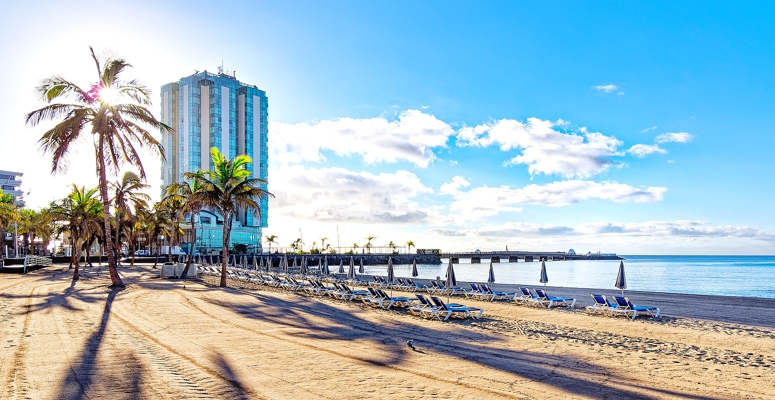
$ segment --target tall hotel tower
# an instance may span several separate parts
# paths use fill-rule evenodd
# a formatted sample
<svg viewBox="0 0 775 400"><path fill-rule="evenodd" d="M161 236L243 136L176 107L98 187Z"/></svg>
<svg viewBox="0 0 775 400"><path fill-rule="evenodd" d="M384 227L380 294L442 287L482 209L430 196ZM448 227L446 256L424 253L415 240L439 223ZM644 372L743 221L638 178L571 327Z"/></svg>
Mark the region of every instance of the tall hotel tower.
<svg viewBox="0 0 775 400"><path fill-rule="evenodd" d="M180 181L185 172L192 172L202 169L211 169L210 148L216 147L230 160L245 153L254 160L248 167L252 176L267 180L267 118L268 100L265 92L252 85L239 82L235 76L219 68L218 73L200 72L161 87L161 121L174 129L169 133L162 132L162 143L166 158L161 168L162 192L170 183ZM239 212L234 221L231 236L231 246L246 245L249 252L261 250L262 227L267 227L268 199L260 199L260 218L244 211ZM218 251L222 245L222 217L210 210L203 210L198 217L196 239L190 236L190 226L183 226L185 233L182 246L186 251L192 243L200 251Z"/></svg>

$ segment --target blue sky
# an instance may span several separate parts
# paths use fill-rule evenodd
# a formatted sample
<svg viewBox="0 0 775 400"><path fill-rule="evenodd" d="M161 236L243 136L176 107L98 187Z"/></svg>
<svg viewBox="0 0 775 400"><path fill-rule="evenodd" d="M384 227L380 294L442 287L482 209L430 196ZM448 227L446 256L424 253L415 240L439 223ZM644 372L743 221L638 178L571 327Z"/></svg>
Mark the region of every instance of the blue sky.
<svg viewBox="0 0 775 400"><path fill-rule="evenodd" d="M764 2L490 2L483 5L470 2L164 2L117 2L112 10L85 2L31 2L0 5L0 23L6 95L0 98L0 169L23 170L29 205L37 207L64 195L68 183L94 184L93 162L87 144L73 159L69 174L50 177L47 158L34 145L43 129L24 127L22 115L40 106L32 90L39 80L56 72L84 85L94 80L87 45L127 58L135 67L132 73L158 93L159 86L201 69L215 70L221 62L239 78L268 92L270 127L270 189L278 196L271 203L268 233L277 235L284 246L296 238L300 227L308 246L321 237L335 238L338 224L341 245L362 244L372 234L378 243L415 241L420 248L566 250L615 252L623 254L775 254L775 218L772 213L775 80L775 32L770 28L775 6ZM149 182L158 187L158 161L148 157Z"/></svg>

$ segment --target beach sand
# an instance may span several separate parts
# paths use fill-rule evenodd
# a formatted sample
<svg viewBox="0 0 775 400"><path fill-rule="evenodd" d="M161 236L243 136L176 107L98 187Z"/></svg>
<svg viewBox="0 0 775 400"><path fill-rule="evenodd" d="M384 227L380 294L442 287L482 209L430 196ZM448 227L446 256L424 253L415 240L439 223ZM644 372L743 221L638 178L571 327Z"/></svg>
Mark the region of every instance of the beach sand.
<svg viewBox="0 0 775 400"><path fill-rule="evenodd" d="M162 280L150 266L121 267L127 289L110 292L107 274L90 267L73 287L66 267L56 266L24 275L0 274L0 399L272 398L401 399L415 398L636 399L775 398L775 300L636 292L626 292L634 302L662 307L664 317L657 321L585 315L582 307L592 302L587 289L549 288L549 294L578 297L577 310L548 310L497 302L485 302L458 298L454 301L486 309L482 320L441 322L411 316L405 311L384 311L360 304L298 294L276 289L223 289L203 283ZM416 351L404 343L412 338Z"/></svg>

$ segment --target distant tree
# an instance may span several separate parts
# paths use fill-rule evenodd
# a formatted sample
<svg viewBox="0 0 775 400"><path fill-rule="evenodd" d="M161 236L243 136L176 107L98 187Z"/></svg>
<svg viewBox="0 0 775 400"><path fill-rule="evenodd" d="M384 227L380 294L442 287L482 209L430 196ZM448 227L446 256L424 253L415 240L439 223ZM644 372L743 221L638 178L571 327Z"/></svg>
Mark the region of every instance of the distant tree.
<svg viewBox="0 0 775 400"><path fill-rule="evenodd" d="M409 252L411 252L411 248L413 247L417 248L416 247L413 241L411 240L407 241L406 244L407 248L408 246Z"/></svg>
<svg viewBox="0 0 775 400"><path fill-rule="evenodd" d="M277 235L269 235L265 237L265 241L269 244L269 253L271 253L271 245L274 244L272 243L277 244L277 241L276 241L278 237Z"/></svg>
<svg viewBox="0 0 775 400"><path fill-rule="evenodd" d="M102 203L96 198L97 188L87 190L72 183L72 192L64 199L53 203L51 209L52 218L65 222L60 228L60 230L69 232L71 240L71 267L74 266L73 281L79 280L79 261L82 244L88 241L90 237L94 237L94 232L99 230L101 221L103 217Z"/></svg>
<svg viewBox="0 0 775 400"><path fill-rule="evenodd" d="M376 236L368 236L367 239L367 244L363 246L367 249L368 254L369 253L371 252L372 244L371 242L375 239L376 239Z"/></svg>
<svg viewBox="0 0 775 400"><path fill-rule="evenodd" d="M202 204L200 199L197 195L197 191L202 190L201 179L192 179L188 181L173 183L168 186L165 192L165 196L162 202L169 202L172 206L179 205L180 211L184 216L189 215L189 219L191 226L191 241L189 245L186 264L180 276L186 277L188 273L193 257L194 245L196 241L196 217L202 209ZM201 175L203 171L199 171L194 174Z"/></svg>
<svg viewBox="0 0 775 400"><path fill-rule="evenodd" d="M2 235L2 239L0 241L0 266L2 266L4 261L4 245L5 243L4 228L19 220L19 212L14 201L13 196L0 192L0 235Z"/></svg>
<svg viewBox="0 0 775 400"><path fill-rule="evenodd" d="M128 171L123 175L121 180L109 183L110 189L113 194L111 200L115 207L116 213L115 236L113 244L118 254L122 249L122 232L126 233L124 226L132 214L132 210L142 207L147 207L151 197L141 191L150 187L150 185L143 183L142 178L132 171Z"/></svg>

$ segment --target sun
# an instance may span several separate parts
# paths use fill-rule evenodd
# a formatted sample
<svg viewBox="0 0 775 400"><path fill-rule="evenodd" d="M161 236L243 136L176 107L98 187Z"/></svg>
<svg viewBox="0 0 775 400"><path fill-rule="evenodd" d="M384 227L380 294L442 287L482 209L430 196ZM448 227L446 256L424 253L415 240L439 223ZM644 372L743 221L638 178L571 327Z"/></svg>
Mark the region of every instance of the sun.
<svg viewBox="0 0 775 400"><path fill-rule="evenodd" d="M119 92L112 88L108 87L106 88L102 88L99 93L99 98L101 101L110 105L117 104L119 100Z"/></svg>

